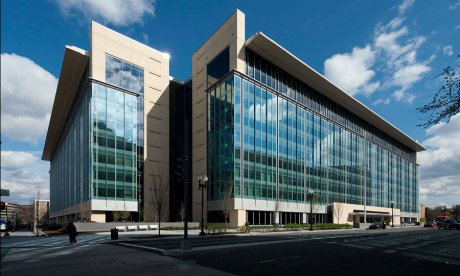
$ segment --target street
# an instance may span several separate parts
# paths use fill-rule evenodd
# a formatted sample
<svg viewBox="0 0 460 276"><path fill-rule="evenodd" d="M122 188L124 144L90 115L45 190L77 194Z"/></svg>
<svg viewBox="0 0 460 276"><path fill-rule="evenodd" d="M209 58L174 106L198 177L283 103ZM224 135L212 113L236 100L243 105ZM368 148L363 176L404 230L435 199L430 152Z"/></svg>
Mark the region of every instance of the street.
<svg viewBox="0 0 460 276"><path fill-rule="evenodd" d="M102 274L127 275L150 275L154 274L181 275L185 274L200 275L223 275L227 273L241 275L278 275L287 273L291 275L329 275L333 274L348 275L418 274L425 275L434 273L455 274L460 269L460 231L413 228L402 229L368 230L312 231L273 233L252 233L240 235L229 235L198 237L191 237L192 250L185 253L179 250L180 236L139 236L111 242L106 235L80 235L77 246L67 245L67 236L49 237L34 237L28 240L18 241L2 238L2 275L24 274L31 275L74 275L78 274L91 275Z"/></svg>

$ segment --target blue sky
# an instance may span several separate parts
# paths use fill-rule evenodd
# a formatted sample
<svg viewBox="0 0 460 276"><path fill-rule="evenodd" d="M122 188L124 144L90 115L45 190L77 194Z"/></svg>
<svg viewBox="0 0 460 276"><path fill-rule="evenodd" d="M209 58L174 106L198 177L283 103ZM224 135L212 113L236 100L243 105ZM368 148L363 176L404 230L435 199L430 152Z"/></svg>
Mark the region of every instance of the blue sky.
<svg viewBox="0 0 460 276"><path fill-rule="evenodd" d="M442 123L427 129L416 127L421 118L414 108L426 102L442 84L436 77L446 65L458 66L460 50L460 0L447 1L411 0L389 1L233 1L73 0L45 1L1 0L1 98L2 102L1 119L2 160L1 171L2 188L10 189L11 196L2 200L24 203L30 202L40 189L41 198L49 198L48 163L40 160L65 45L72 45L89 50L89 21L94 20L132 38L171 55L170 74L183 81L191 74L191 55L236 8L246 14L246 39L260 30L400 129L429 149L418 156L421 167L421 202L432 206L460 203L460 139L460 115L456 115L449 124Z"/></svg>

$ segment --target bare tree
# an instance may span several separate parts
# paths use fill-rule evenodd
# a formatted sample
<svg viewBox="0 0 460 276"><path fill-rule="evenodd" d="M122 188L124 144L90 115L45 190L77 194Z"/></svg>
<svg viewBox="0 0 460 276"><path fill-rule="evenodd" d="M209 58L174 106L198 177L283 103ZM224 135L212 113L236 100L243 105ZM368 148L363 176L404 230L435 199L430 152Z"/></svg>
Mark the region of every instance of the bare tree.
<svg viewBox="0 0 460 276"><path fill-rule="evenodd" d="M120 216L120 211L116 210L114 211L112 211L113 217L113 221L115 222L119 220Z"/></svg>
<svg viewBox="0 0 460 276"><path fill-rule="evenodd" d="M447 123L449 123L450 119L460 111L460 64L454 68L448 66L444 68L442 73L436 77L443 81L443 85L435 94L429 103L421 106L416 109L420 113L428 115L425 122L417 126L419 126L427 128L438 123L443 119L447 119Z"/></svg>
<svg viewBox="0 0 460 276"><path fill-rule="evenodd" d="M233 186L231 183L227 183L224 188L223 195L223 208L225 223L225 232L227 229L227 222L229 217L230 211L232 207L233 195Z"/></svg>
<svg viewBox="0 0 460 276"><path fill-rule="evenodd" d="M149 188L152 196L152 203L159 222L159 230L158 235L161 235L161 222L168 203L168 184L166 181L163 167L159 166L157 174L153 173L153 187Z"/></svg>
<svg viewBox="0 0 460 276"><path fill-rule="evenodd" d="M120 217L122 220L123 221L127 221L130 216L130 211L123 210L125 211L120 211Z"/></svg>
<svg viewBox="0 0 460 276"><path fill-rule="evenodd" d="M337 218L337 223L341 222L340 221L340 219L343 213L343 203L335 203L333 209L334 207L333 213L334 211L334 214Z"/></svg>

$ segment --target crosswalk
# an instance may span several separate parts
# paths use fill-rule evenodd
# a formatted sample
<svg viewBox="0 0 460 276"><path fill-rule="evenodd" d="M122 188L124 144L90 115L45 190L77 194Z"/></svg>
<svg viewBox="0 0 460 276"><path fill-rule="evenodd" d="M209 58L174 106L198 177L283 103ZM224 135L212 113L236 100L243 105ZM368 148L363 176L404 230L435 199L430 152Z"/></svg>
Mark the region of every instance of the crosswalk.
<svg viewBox="0 0 460 276"><path fill-rule="evenodd" d="M2 249L5 248L35 248L52 247L69 246L69 240L68 236L62 235L58 236L36 237L17 237L9 239L3 238L1 244ZM90 245L102 243L110 241L110 235L100 235L85 234L77 236L77 244L81 246L86 245Z"/></svg>
<svg viewBox="0 0 460 276"><path fill-rule="evenodd" d="M436 230L428 235L422 232L414 233L404 233L393 235L377 235L356 237L340 239L328 242L328 243L366 250L378 250L385 253L397 253L413 257L417 259L424 259L453 264L460 265L460 231L454 230L449 231L443 230Z"/></svg>
<svg viewBox="0 0 460 276"><path fill-rule="evenodd" d="M2 264L6 264L19 261L25 264L30 264L61 257L73 254L87 250L91 250L91 248L98 245L110 241L110 235L96 235L84 234L77 236L77 244L70 245L68 237L64 235L43 237L15 237L11 239L2 238L1 245L1 258Z"/></svg>

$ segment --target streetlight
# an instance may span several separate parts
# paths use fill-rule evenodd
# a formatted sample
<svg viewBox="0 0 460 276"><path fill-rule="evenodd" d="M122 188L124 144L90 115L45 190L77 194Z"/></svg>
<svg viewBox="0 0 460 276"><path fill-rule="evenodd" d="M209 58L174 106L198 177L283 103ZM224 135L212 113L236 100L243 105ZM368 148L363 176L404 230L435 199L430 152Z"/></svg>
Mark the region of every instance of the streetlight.
<svg viewBox="0 0 460 276"><path fill-rule="evenodd" d="M313 226L312 228L313 222L313 217L312 219L313 213L313 205L314 191L313 189L309 189L308 192L308 198L310 202L310 217L309 215L310 229L308 230L313 231Z"/></svg>
<svg viewBox="0 0 460 276"><path fill-rule="evenodd" d="M394 227L394 218L393 211L394 205L394 201L391 201L392 215L392 223L391 227Z"/></svg>
<svg viewBox="0 0 460 276"><path fill-rule="evenodd" d="M205 236L204 227L204 191L207 187L207 184L208 178L209 177L200 175L198 176L199 188L202 192L201 217L201 232L198 234L201 236Z"/></svg>

